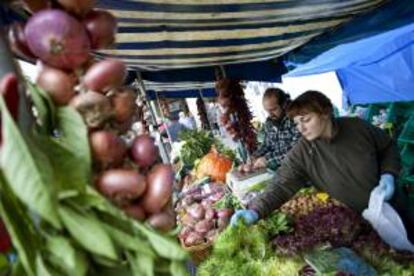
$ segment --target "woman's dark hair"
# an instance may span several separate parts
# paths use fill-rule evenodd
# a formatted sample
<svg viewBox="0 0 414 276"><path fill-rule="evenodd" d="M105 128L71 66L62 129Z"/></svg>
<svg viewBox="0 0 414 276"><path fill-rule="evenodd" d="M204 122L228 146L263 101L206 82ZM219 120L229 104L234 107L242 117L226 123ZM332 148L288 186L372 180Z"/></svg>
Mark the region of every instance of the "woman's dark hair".
<svg viewBox="0 0 414 276"><path fill-rule="evenodd" d="M309 90L311 91L307 91L295 99L291 102L287 109L287 114L290 119L298 115L302 115L313 112L322 115L329 115L333 116L333 106L329 98L320 92L319 91L315 91Z"/></svg>
<svg viewBox="0 0 414 276"><path fill-rule="evenodd" d="M285 92L281 89L277 88L267 88L263 96L263 100L271 98L276 98L279 106L283 107L288 106L286 105L290 103L290 95Z"/></svg>

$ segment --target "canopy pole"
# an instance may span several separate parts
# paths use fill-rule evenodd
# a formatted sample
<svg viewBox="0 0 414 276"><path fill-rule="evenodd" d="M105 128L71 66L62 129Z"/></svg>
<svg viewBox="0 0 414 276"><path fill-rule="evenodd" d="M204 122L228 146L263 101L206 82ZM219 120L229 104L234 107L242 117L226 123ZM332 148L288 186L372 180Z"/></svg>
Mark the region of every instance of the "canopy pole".
<svg viewBox="0 0 414 276"><path fill-rule="evenodd" d="M161 118L163 122L165 125L165 130L167 134L168 139L170 146L171 150L172 148L172 141L171 136L169 132L168 127L165 123L165 119L164 115L162 111L161 105L159 100L158 91L153 91L155 92L156 100L157 105L159 110L160 110ZM164 146L165 154L166 158L168 159L168 163L172 163L170 161L170 156L168 152ZM160 136L160 143L164 144L163 143L161 135Z"/></svg>
<svg viewBox="0 0 414 276"><path fill-rule="evenodd" d="M151 125L153 129L150 131L155 133L155 138L158 145L159 150L161 158L164 164L168 164L170 163L170 159L167 151L164 144L160 133L157 126L157 128L153 127L158 125L157 124L155 113L150 103L150 100L146 92L146 90L144 82L142 78L141 72L137 71L136 72L136 77L140 86L142 92L144 93L146 101L147 108L149 109L151 115L151 119L152 121Z"/></svg>
<svg viewBox="0 0 414 276"><path fill-rule="evenodd" d="M213 129L210 121L208 117L208 113L207 108L204 97L202 91L202 89L200 88L198 89L200 97L207 113L207 119L206 117L208 125L211 131L213 131Z"/></svg>

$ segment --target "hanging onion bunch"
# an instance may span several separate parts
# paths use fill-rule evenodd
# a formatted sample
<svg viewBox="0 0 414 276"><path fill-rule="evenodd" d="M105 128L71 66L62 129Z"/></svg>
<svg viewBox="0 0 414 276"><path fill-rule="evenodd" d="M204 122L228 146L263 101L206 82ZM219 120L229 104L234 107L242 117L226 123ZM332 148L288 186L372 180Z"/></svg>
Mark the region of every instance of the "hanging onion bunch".
<svg viewBox="0 0 414 276"><path fill-rule="evenodd" d="M224 112L223 113L220 119L220 123L224 126L226 130L234 140L241 140L245 145L248 151L251 153L256 149L256 133L251 122L253 117L245 97L243 89L239 81L227 79L221 79L216 84L216 89L218 93L218 102Z"/></svg>
<svg viewBox="0 0 414 276"><path fill-rule="evenodd" d="M171 166L159 163L158 149L153 138L145 133L127 140L124 135L131 129L132 124L138 120L143 120L144 100L143 96L137 101L137 94L133 88L124 86L124 82L127 75L127 68L123 61L112 59L93 60L92 51L111 47L114 42L118 24L112 14L104 10L94 9L95 0L62 0L50 1L42 0L43 5L23 7L33 13L26 24L19 23L9 29L10 42L15 54L23 58L37 61L39 70L36 85L44 90L57 107L71 106L79 112L89 130L89 144L93 161L93 178L96 189L109 200L118 206L135 219L146 220L155 227L162 230L171 229L175 224L174 216L169 208L174 180L174 176Z"/></svg>

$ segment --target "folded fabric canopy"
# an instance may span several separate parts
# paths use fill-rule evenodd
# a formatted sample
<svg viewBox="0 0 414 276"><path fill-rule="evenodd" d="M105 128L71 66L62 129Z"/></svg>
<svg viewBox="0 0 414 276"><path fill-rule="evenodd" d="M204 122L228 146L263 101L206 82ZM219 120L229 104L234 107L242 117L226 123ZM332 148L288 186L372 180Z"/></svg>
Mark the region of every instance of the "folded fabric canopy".
<svg viewBox="0 0 414 276"><path fill-rule="evenodd" d="M382 5L387 0L300 0L292 1L270 0L261 1L255 0L141 0L102 0L97 3L102 8L107 9L118 18L119 26L116 49L104 50L98 53L102 56L108 56L123 59L132 68L139 70L168 70L180 68L189 68L262 61L276 58L303 44L327 30L351 19L356 15Z"/></svg>
<svg viewBox="0 0 414 276"><path fill-rule="evenodd" d="M290 72L285 76L289 77L302 76L327 72L332 71L336 71L344 92L344 104L357 104L414 100L414 24L410 24L403 27L351 43L340 45L324 53L307 63Z"/></svg>

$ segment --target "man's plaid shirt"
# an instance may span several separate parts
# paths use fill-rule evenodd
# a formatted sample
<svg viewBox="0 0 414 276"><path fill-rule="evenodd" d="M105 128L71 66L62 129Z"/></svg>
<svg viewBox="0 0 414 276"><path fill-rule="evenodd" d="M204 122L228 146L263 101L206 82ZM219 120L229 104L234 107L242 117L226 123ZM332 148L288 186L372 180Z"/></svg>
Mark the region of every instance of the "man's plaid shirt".
<svg viewBox="0 0 414 276"><path fill-rule="evenodd" d="M266 121L263 127L264 137L263 143L259 147L253 155L255 157L265 157L269 168L273 169L277 169L286 155L289 151L296 143L301 136L294 124L292 120L285 116L279 124L275 123L275 121L269 118Z"/></svg>

